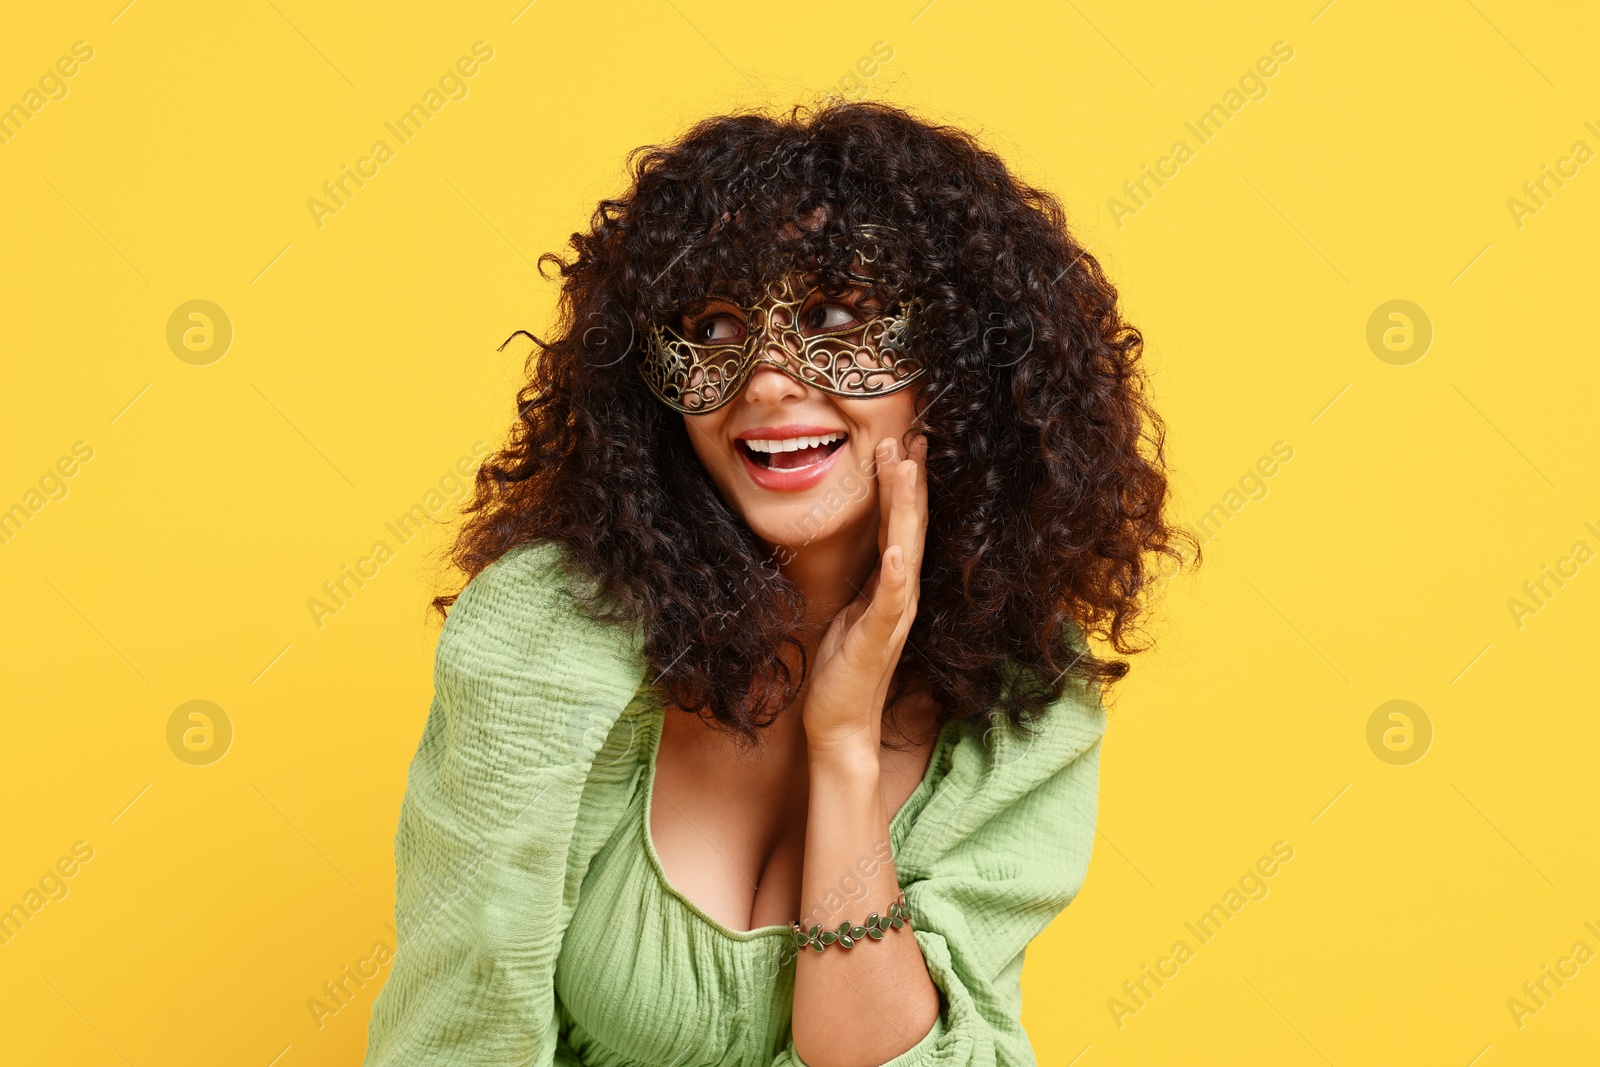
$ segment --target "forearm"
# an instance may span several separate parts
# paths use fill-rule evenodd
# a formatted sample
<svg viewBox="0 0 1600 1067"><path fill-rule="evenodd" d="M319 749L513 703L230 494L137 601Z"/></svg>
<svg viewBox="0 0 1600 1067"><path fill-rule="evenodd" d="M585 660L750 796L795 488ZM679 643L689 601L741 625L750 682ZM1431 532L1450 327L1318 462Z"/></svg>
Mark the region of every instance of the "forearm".
<svg viewBox="0 0 1600 1067"><path fill-rule="evenodd" d="M848 949L836 943L819 952L808 947L799 949L793 1003L792 1028L796 1052L809 1067L877 1067L911 1048L929 1032L939 1012L939 998L910 925ZM803 925L835 930L843 920L862 925L872 911L882 915L901 892L889 842L889 818L882 792L876 738L870 744L810 749L808 814L802 891Z"/></svg>

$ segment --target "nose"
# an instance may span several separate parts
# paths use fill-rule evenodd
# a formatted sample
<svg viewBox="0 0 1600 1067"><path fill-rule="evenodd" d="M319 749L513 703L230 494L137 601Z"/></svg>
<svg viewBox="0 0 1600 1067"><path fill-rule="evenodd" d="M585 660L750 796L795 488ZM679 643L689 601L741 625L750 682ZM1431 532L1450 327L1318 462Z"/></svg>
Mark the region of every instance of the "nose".
<svg viewBox="0 0 1600 1067"><path fill-rule="evenodd" d="M764 359L755 364L745 385L745 398L750 403L776 404L790 397L803 397L807 388L773 363ZM773 357L781 361L781 354Z"/></svg>
<svg viewBox="0 0 1600 1067"><path fill-rule="evenodd" d="M793 308L783 301L763 303L756 317L755 360L747 386L752 400L777 401L788 395L804 395L805 387L782 369L791 365L790 355L798 355L792 324Z"/></svg>
<svg viewBox="0 0 1600 1067"><path fill-rule="evenodd" d="M784 364L788 354L799 354L800 348L795 332L795 311L792 301L780 299L759 305L754 324L757 335L754 339L758 359Z"/></svg>

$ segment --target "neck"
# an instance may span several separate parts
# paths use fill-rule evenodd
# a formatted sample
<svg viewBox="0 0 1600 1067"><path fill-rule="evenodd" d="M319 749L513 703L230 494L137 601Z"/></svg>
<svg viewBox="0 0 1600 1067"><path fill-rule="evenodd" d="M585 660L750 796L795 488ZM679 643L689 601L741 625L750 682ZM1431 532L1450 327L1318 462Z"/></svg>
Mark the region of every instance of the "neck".
<svg viewBox="0 0 1600 1067"><path fill-rule="evenodd" d="M783 574L804 597L807 605L805 622L796 636L803 642L809 662L814 665L822 636L834 618L864 591L866 581L881 561L875 527L863 524L853 529L841 530L791 551L788 561L780 565ZM777 734L800 750L805 743L799 715L810 678L792 706L776 721ZM925 704L922 710L931 714L932 704Z"/></svg>
<svg viewBox="0 0 1600 1067"><path fill-rule="evenodd" d="M804 597L807 605L806 617L801 636L809 653L814 653L823 633L834 618L864 590L866 581L879 562L876 538L863 536L862 528L842 530L793 550L787 562L781 565L782 573Z"/></svg>

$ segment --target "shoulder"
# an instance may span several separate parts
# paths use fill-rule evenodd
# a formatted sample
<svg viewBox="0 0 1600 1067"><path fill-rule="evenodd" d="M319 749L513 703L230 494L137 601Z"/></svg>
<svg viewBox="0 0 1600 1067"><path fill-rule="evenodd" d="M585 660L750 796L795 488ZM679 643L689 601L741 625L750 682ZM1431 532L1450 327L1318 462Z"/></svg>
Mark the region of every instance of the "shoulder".
<svg viewBox="0 0 1600 1067"><path fill-rule="evenodd" d="M970 794L980 809L999 812L1017 799L1072 771L1083 759L1095 759L1108 720L1097 689L1075 684L1033 720L1026 731L1017 728L1001 717L989 724L963 723L956 727L958 734L952 745L948 775L954 789Z"/></svg>
<svg viewBox="0 0 1600 1067"><path fill-rule="evenodd" d="M526 747L525 756L544 762L583 762L584 750L596 727L612 720L639 686L642 667L636 630L591 620L578 599L589 591L589 582L573 567L564 547L550 541L515 546L470 579L448 614L436 649L434 682L448 720L462 732L499 734L501 742Z"/></svg>
<svg viewBox="0 0 1600 1067"><path fill-rule="evenodd" d="M622 636L616 627L594 622L586 615L578 598L588 593L588 584L570 560L564 546L550 541L517 545L486 566L468 582L450 609L440 636L438 656L441 666L477 671L498 667L508 669L531 665L552 666L550 655L557 650L579 650L586 645L612 645Z"/></svg>
<svg viewBox="0 0 1600 1067"><path fill-rule="evenodd" d="M532 633L570 621L561 618L564 590L569 590L572 584L563 546L549 541L516 545L488 564L468 581L449 611L441 637L458 646L478 641L491 642L516 631Z"/></svg>
<svg viewBox="0 0 1600 1067"><path fill-rule="evenodd" d="M1019 729L998 714L988 723L961 723L962 732L954 750L951 770L963 784L1001 806L1068 772L1087 755L1092 761L1098 754L1098 744L1108 725L1099 685L1073 676L1063 688L1061 696L1038 713L1025 729ZM1082 630L1072 625L1064 634L1063 649L1073 662L1090 653ZM1006 685L1018 685L1022 680L1014 663L1007 670Z"/></svg>
<svg viewBox="0 0 1600 1067"><path fill-rule="evenodd" d="M905 839L906 860L932 870L958 859L961 864L975 858L968 853L990 853L993 859L1010 855L1019 866L1065 847L1075 850L1093 831L1097 807L1099 745L1108 723L1098 688L1073 684L1032 722L1029 733L1017 729L1001 717L992 723L956 722L947 727L953 735L943 743L938 783Z"/></svg>

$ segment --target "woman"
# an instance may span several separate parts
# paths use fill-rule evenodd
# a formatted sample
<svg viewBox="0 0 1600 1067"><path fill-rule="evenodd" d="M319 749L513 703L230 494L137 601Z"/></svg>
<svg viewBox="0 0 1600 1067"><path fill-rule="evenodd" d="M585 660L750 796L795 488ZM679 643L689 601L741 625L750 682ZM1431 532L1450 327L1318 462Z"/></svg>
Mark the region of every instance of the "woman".
<svg viewBox="0 0 1600 1067"><path fill-rule="evenodd" d="M1143 395L1139 333L1120 319L1115 290L1067 230L1057 201L1022 183L968 135L877 103L835 103L782 118L746 113L705 120L670 147L636 151L629 193L601 204L564 262L561 323L531 361L511 442L483 466L453 558L470 579L451 607L438 646L433 704L410 774L396 840L398 952L371 1021L367 1064L803 1064L812 1067L1033 1062L1019 1016L1023 950L1080 889L1094 832L1103 691L1128 665L1090 653L1087 633L1128 655L1154 556L1182 557L1168 523L1161 422Z"/></svg>

